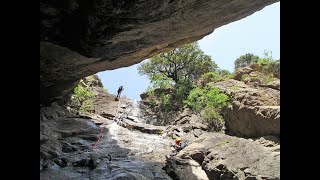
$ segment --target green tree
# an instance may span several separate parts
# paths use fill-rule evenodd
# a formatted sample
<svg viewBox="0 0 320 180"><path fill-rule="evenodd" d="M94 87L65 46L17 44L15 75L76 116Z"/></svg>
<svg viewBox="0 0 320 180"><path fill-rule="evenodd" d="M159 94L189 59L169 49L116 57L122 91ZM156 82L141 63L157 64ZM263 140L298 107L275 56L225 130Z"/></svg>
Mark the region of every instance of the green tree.
<svg viewBox="0 0 320 180"><path fill-rule="evenodd" d="M69 106L74 109L86 114L87 113L92 112L94 107L93 106L94 99L95 97L92 87L88 86L82 82L84 81L82 79L74 89L73 93L69 102Z"/></svg>
<svg viewBox="0 0 320 180"><path fill-rule="evenodd" d="M271 75L274 77L280 78L280 59L278 60L274 60L272 57L272 52L270 51L265 50L263 54L264 54L262 58L260 58L250 53L248 53L239 57L234 63L236 68L248 66L254 63L256 63L260 65L260 66L257 70L260 72L264 73L266 75Z"/></svg>
<svg viewBox="0 0 320 180"><path fill-rule="evenodd" d="M235 63L234 61L235 68L245 67L251 65L253 63L257 63L259 59L259 57L253 54L249 53L248 53L244 55L243 55L236 59Z"/></svg>
<svg viewBox="0 0 320 180"><path fill-rule="evenodd" d="M271 68L274 75L276 77L280 79L280 59L275 61L274 61L271 66L273 66Z"/></svg>
<svg viewBox="0 0 320 180"><path fill-rule="evenodd" d="M264 57L258 60L258 64L262 65L262 72L266 74L271 74L275 77L280 78L280 59L278 60L274 60L271 55L271 52L269 52L265 50L264 53Z"/></svg>
<svg viewBox="0 0 320 180"><path fill-rule="evenodd" d="M139 74L143 75L147 75L152 85L149 89L152 91L157 88L165 89L172 88L173 92L167 95L165 94L161 95L160 100L161 105L162 109L167 110L176 110L180 109L183 105L183 101L188 97L189 93L192 89L192 84L195 80L199 79L202 75L208 72L214 72L218 70L218 66L213 62L210 56L204 54L204 53L199 47L197 43L191 43L164 53L159 54L153 57L148 61L141 64L138 68Z"/></svg>
<svg viewBox="0 0 320 180"><path fill-rule="evenodd" d="M212 60L210 56L204 54L204 53L199 47L197 43L191 43L179 48L176 48L168 52L161 53L153 57L148 61L141 64L138 68L139 74L143 75L147 75L153 83L161 81L165 81L169 80L173 81L173 84L177 84L179 81L183 81L187 80L191 82L196 79L197 79L203 74L211 71L215 71L218 67ZM164 84L170 84L169 82Z"/></svg>
<svg viewBox="0 0 320 180"><path fill-rule="evenodd" d="M219 74L223 77L228 76L231 74L228 70L219 70Z"/></svg>

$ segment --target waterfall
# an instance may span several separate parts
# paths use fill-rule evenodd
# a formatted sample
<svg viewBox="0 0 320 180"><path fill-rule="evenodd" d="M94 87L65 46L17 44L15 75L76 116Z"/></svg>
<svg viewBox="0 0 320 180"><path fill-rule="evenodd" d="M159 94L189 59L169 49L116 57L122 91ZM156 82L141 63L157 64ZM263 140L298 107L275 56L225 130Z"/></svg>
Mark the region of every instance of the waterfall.
<svg viewBox="0 0 320 180"><path fill-rule="evenodd" d="M135 122L140 123L145 123L145 121L143 117L143 114L140 108L140 103L139 101L135 99L136 100L131 101L127 107L128 113L128 118Z"/></svg>

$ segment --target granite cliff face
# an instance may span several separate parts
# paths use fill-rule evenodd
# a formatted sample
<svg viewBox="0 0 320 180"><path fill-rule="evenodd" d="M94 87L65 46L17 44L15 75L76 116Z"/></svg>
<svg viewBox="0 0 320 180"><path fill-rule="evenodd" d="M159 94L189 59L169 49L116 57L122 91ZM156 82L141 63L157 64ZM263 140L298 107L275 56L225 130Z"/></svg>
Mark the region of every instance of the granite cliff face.
<svg viewBox="0 0 320 180"><path fill-rule="evenodd" d="M123 98L119 101L115 101L115 95L106 93L102 88L100 79L96 76L90 76L79 81L82 86L90 86L95 94L93 106L95 110L87 115L74 114L72 110L54 103L50 106L40 108L40 179L44 180L49 179L127 179L197 179L201 180L210 179L237 179L241 180L254 179L260 180L265 179L280 179L280 138L275 136L265 136L254 138L240 138L236 136L231 136L221 133L213 132L202 122L200 117L191 113L190 109L186 109L175 117L175 121L171 125L157 126L145 123L155 121L154 117L147 115L145 107L142 103ZM166 159L166 157L171 151L169 144L173 143L172 138L178 136L188 142L188 146L173 157ZM240 81L231 80L219 82L216 86L228 88L228 84L238 83L239 94L251 92L252 88L248 87ZM101 139L95 148L93 148L98 138L100 132L103 132ZM244 132L250 132L250 129L240 129ZM269 102L277 101L274 99ZM101 131L102 126L105 130Z"/></svg>
<svg viewBox="0 0 320 180"><path fill-rule="evenodd" d="M110 70L135 64L157 53L176 47L180 45L198 40L211 33L214 29L252 14L266 6L278 1L276 0L267 0L259 1L249 0L245 1L239 0L210 1L198 0L181 0L145 1L141 0L131 1L119 0L115 1L109 0L97 0L93 1L83 0L78 1L72 0L40 0L40 86L41 92L40 97L41 103L46 104L59 100L72 88L75 82L82 78L104 70Z"/></svg>
<svg viewBox="0 0 320 180"><path fill-rule="evenodd" d="M259 86L255 86L247 84L241 81L239 81L232 79L227 80L215 83L214 82L214 86L218 88L222 91L229 95L231 100L231 105L224 109L224 117L226 129L226 133L242 137L259 137L269 135L280 136L280 90L275 89L271 87ZM279 88L281 83L278 83ZM278 82L279 80L274 81Z"/></svg>

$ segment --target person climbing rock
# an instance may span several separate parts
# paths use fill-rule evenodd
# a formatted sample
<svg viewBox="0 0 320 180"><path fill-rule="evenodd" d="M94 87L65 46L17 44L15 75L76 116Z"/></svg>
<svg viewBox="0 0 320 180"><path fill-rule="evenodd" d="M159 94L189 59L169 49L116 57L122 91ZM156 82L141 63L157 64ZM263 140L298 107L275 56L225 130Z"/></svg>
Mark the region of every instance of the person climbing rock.
<svg viewBox="0 0 320 180"><path fill-rule="evenodd" d="M183 149L187 146L187 143L185 141L181 141L183 140L179 137L177 138L176 138L175 142L174 147L177 152L177 153Z"/></svg>
<svg viewBox="0 0 320 180"><path fill-rule="evenodd" d="M183 149L186 147L187 147L188 144L179 137L175 139L175 142L172 146L171 144L172 149L172 153L171 153L165 157L169 158L172 157L176 155Z"/></svg>
<svg viewBox="0 0 320 180"><path fill-rule="evenodd" d="M115 97L115 101L118 101L120 97L122 91L124 90L123 86L120 86L117 91L117 94L118 92L116 99Z"/></svg>

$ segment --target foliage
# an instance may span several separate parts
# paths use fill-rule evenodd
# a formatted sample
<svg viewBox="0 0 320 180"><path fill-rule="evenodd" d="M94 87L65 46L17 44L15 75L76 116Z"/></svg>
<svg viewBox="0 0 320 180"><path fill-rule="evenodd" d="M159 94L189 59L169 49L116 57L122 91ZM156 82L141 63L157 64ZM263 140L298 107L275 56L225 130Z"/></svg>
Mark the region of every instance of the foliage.
<svg viewBox="0 0 320 180"><path fill-rule="evenodd" d="M250 81L251 79L249 75L247 74L245 74L241 76L241 81Z"/></svg>
<svg viewBox="0 0 320 180"><path fill-rule="evenodd" d="M148 91L153 91L156 89L174 89L170 94L160 94L158 98L159 100L161 109L165 111L172 110L176 110L180 109L183 105L183 101L188 97L189 93L192 89L192 84L195 80L199 79L202 75L209 72L213 72L218 70L218 66L213 62L210 56L204 54L199 47L197 43L192 43L183 46L179 48L176 48L168 52L161 53L153 57L148 61L141 64L138 68L139 74L143 75L147 75L152 85L151 87L148 87ZM227 75L229 73L226 71L221 71L221 74Z"/></svg>
<svg viewBox="0 0 320 180"><path fill-rule="evenodd" d="M239 57L235 62L236 69L238 67L242 67L251 65L251 64L255 63L259 64L258 69L255 69L258 71L262 73L266 76L269 76L267 77L251 77L248 75L243 75L242 77L242 81L252 81L250 82L257 81L265 83L274 80L270 78L273 77L280 78L280 59L278 60L274 60L271 55L271 52L269 52L265 50L264 52L264 56L262 58L258 58L258 56L255 56L251 54L247 54Z"/></svg>
<svg viewBox="0 0 320 180"><path fill-rule="evenodd" d="M148 103L151 108L155 108L157 105L158 104L156 99L155 96L154 88L152 86L148 86L146 91L146 95L147 94L149 98L148 99Z"/></svg>
<svg viewBox="0 0 320 180"><path fill-rule="evenodd" d="M149 104L149 105L154 107L158 104L160 107L162 111L166 111L177 110L181 109L183 106L183 102L187 97L188 96L190 91L193 87L192 86L188 80L184 80L186 81L180 81L173 87L175 88L165 89L166 88L155 89L151 87L149 87L147 92L148 96L148 101L154 101L150 103Z"/></svg>
<svg viewBox="0 0 320 180"><path fill-rule="evenodd" d="M150 78L150 83L152 84L152 88L151 86L150 89L154 89L158 88L165 89L172 87L173 87L173 84L171 79L167 77L162 74L153 74Z"/></svg>
<svg viewBox="0 0 320 180"><path fill-rule="evenodd" d="M187 106L191 107L194 111L199 112L204 106L205 108L206 103L205 94L206 93L205 90L199 87L195 87L190 93L186 101Z"/></svg>
<svg viewBox="0 0 320 180"><path fill-rule="evenodd" d="M232 74L227 70L219 70L218 73L219 71L219 75L225 79L227 78L231 78L230 77Z"/></svg>
<svg viewBox="0 0 320 180"><path fill-rule="evenodd" d="M189 95L186 101L186 104L196 112L200 113L207 123L213 127L217 130L221 130L221 129L223 125L223 119L221 115L221 109L225 107L229 104L229 97L226 95L222 93L217 89L209 85L204 88L197 87L192 90Z"/></svg>
<svg viewBox="0 0 320 180"><path fill-rule="evenodd" d="M95 81L95 75L91 75L87 77L86 78L88 82L92 82Z"/></svg>
<svg viewBox="0 0 320 180"><path fill-rule="evenodd" d="M220 75L219 72L209 72L207 73L202 75L202 76L199 78L205 82L217 82L223 79Z"/></svg>
<svg viewBox="0 0 320 180"><path fill-rule="evenodd" d="M209 82L216 82L224 80L229 79L231 78L231 74L227 70L223 70L221 71L209 72L202 75L200 78L201 81L205 82L205 84Z"/></svg>
<svg viewBox="0 0 320 180"><path fill-rule="evenodd" d="M274 76L275 77L280 79L280 58L279 60L273 61L270 65L270 70L271 72Z"/></svg>
<svg viewBox="0 0 320 180"><path fill-rule="evenodd" d="M219 109L221 109L226 106L228 105L229 98L228 97L228 96L220 92L218 89L214 88L214 89L209 90L205 95L207 103L207 106L212 107Z"/></svg>
<svg viewBox="0 0 320 180"><path fill-rule="evenodd" d="M203 74L207 72L214 71L217 69L217 65L213 62L210 56L204 54L204 53L199 47L197 43L191 43L179 48L176 48L168 52L161 53L153 57L149 61L141 63L138 68L139 74L148 76L152 83L157 83L160 81L169 81L164 83L165 85L178 83L179 81L188 79L188 80L192 81L198 78Z"/></svg>
<svg viewBox="0 0 320 180"><path fill-rule="evenodd" d="M150 98L148 102L150 107L153 108L157 106L157 103L155 99L153 98L151 98L151 100Z"/></svg>
<svg viewBox="0 0 320 180"><path fill-rule="evenodd" d="M257 82L261 83L261 78L264 78L262 77L251 76L250 78L250 82Z"/></svg>
<svg viewBox="0 0 320 180"><path fill-rule="evenodd" d="M202 109L206 107L206 106L218 109L222 109L224 107L228 105L229 98L228 97L228 96L222 93L217 89L210 86L206 86L205 88L201 88L197 87L192 90L189 95L186 101L186 104L193 109L198 112Z"/></svg>
<svg viewBox="0 0 320 180"><path fill-rule="evenodd" d="M88 99L84 101L81 106L79 111L85 114L90 113L88 112L92 112L94 111L93 100L94 99Z"/></svg>
<svg viewBox="0 0 320 180"><path fill-rule="evenodd" d="M221 110L218 110L214 108L207 106L201 112L202 116L204 119L206 123L207 123L216 130L221 130L223 126L223 118L219 112Z"/></svg>
<svg viewBox="0 0 320 180"><path fill-rule="evenodd" d="M189 93L193 88L191 82L187 79L186 79L178 82L175 86L175 90L173 94L172 95L172 99L171 101L174 106L175 107L179 108L183 105L183 101L188 97Z"/></svg>
<svg viewBox="0 0 320 180"><path fill-rule="evenodd" d="M263 84L267 84L272 81L275 80L275 79L272 74L268 74L263 76L251 76L247 74L244 74L243 76L242 74L241 81L248 82L258 82Z"/></svg>
<svg viewBox="0 0 320 180"><path fill-rule="evenodd" d="M259 58L259 57L253 54L249 53L246 54L241 56L234 62L235 68L245 67L251 65L253 63L254 63L258 62Z"/></svg>
<svg viewBox="0 0 320 180"><path fill-rule="evenodd" d="M153 96L154 94L154 88L152 86L148 86L146 90L147 95L149 96Z"/></svg>
<svg viewBox="0 0 320 180"><path fill-rule="evenodd" d="M276 79L269 75L266 76L262 77L261 82L263 84L268 84L270 82L275 80Z"/></svg>
<svg viewBox="0 0 320 180"><path fill-rule="evenodd" d="M278 60L273 60L271 55L271 52L265 51L264 53L264 57L260 59L259 58L258 64L262 65L262 72L266 74L271 74L275 77L280 78L280 59Z"/></svg>
<svg viewBox="0 0 320 180"><path fill-rule="evenodd" d="M213 72L209 72L202 75L199 79L202 84L204 84L201 86L203 86L208 83L211 82L217 82L232 78L233 75L228 71L226 70L220 70Z"/></svg>
<svg viewBox="0 0 320 180"><path fill-rule="evenodd" d="M92 88L84 85L80 82L74 89L74 92L72 96L71 95L70 106L73 108L78 110L83 113L91 112L93 109L93 104L94 94Z"/></svg>
<svg viewBox="0 0 320 180"><path fill-rule="evenodd" d="M160 104L161 102L160 107L163 111L168 111L171 107L170 98L171 100L171 96L172 95L168 94L161 93L160 96Z"/></svg>
<svg viewBox="0 0 320 180"><path fill-rule="evenodd" d="M268 84L266 83L273 81L274 79L271 74L271 77L270 75L258 76L250 76L246 74L245 74L243 75L241 80L245 82L256 82L264 84Z"/></svg>
<svg viewBox="0 0 320 180"><path fill-rule="evenodd" d="M80 83L76 86L78 87L75 87L74 92L74 96L72 98L80 104L81 104L86 100L94 96L94 95L91 88L89 87L85 87L80 84Z"/></svg>

